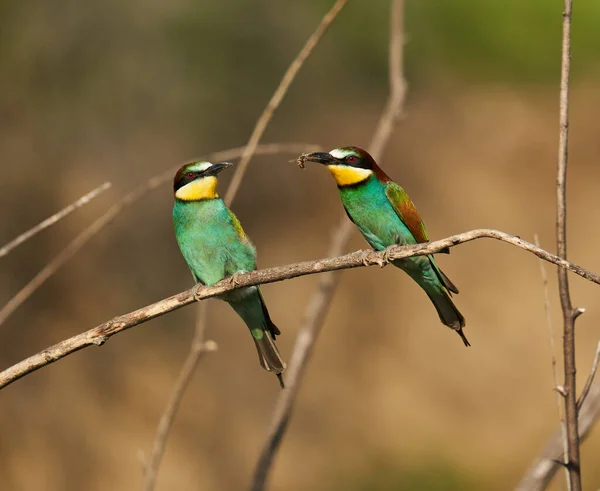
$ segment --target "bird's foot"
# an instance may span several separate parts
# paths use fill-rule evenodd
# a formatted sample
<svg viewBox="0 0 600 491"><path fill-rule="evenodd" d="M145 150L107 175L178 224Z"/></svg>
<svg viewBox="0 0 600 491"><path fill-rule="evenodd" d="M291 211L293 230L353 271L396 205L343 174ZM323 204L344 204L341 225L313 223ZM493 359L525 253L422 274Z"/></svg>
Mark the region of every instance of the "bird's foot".
<svg viewBox="0 0 600 491"><path fill-rule="evenodd" d="M201 291L204 287L205 286L200 283L197 283L192 289L194 300L199 302L203 300L200 295Z"/></svg>
<svg viewBox="0 0 600 491"><path fill-rule="evenodd" d="M381 268L385 267L387 264L387 262L385 258L383 258L383 259L378 256L372 261L376 264Z"/></svg>
<svg viewBox="0 0 600 491"><path fill-rule="evenodd" d="M239 274L241 273L235 273L228 278L230 284L233 288L237 288L242 285L242 284L239 279Z"/></svg>
<svg viewBox="0 0 600 491"><path fill-rule="evenodd" d="M389 264L391 261L392 260L390 256L391 256L392 250L395 246L388 246L384 251L384 257L385 265Z"/></svg>
<svg viewBox="0 0 600 491"><path fill-rule="evenodd" d="M370 258L369 257L370 251L364 251L361 256L362 264L365 266L371 266L372 263Z"/></svg>

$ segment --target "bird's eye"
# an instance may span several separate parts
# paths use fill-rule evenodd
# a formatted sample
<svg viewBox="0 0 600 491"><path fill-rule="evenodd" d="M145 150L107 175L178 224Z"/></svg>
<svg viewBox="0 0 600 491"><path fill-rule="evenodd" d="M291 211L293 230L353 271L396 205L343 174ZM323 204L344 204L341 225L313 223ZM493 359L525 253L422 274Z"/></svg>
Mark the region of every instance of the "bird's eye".
<svg viewBox="0 0 600 491"><path fill-rule="evenodd" d="M357 159L355 155L348 155L350 156L346 157L346 161L351 164L356 162Z"/></svg>
<svg viewBox="0 0 600 491"><path fill-rule="evenodd" d="M189 172L186 174L187 178L192 179L194 177L194 173L193 172Z"/></svg>

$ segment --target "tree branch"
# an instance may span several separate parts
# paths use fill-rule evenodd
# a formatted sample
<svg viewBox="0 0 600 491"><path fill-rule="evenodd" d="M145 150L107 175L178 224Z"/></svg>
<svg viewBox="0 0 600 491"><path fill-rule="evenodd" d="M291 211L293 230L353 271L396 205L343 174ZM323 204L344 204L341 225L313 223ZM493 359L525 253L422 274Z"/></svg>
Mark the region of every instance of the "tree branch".
<svg viewBox="0 0 600 491"><path fill-rule="evenodd" d="M550 348L553 383L553 389L555 393L563 447L563 455L567 456L568 450L568 446L566 428L564 413L563 397L558 389L559 383L556 356L556 348L551 316L549 290L548 285L548 280L544 262L541 258L539 261L544 293L544 308L546 319L546 325L548 333ZM570 489L570 482L568 470L564 467L567 489ZM541 247L536 233L534 236L534 242L537 247Z"/></svg>
<svg viewBox="0 0 600 491"><path fill-rule="evenodd" d="M167 439L180 403L202 357L205 353L214 351L218 348L214 341L205 341L206 319L206 305L200 304L197 318L195 331L190 350L181 369L170 398L159 421L151 455L148 463L145 467L145 474L143 490L150 491L155 488L159 468L165 451Z"/></svg>
<svg viewBox="0 0 600 491"><path fill-rule="evenodd" d="M285 72L277 88L257 121L227 190L224 200L226 205L230 206L236 196L250 161L256 150L259 142L275 111L279 106L299 71L308 57L317 45L329 26L335 19L348 0L337 0L331 9L325 15L317 28ZM166 447L166 442L170 428L180 402L200 360L204 350L199 348L198 338L203 338L205 329L204 323L205 313L197 319L195 334L190 350L175 384L176 388L173 393L161 418L155 441L151 460L145 470L146 476L143 489L149 491L154 489L161 460ZM203 314L207 307L202 308Z"/></svg>
<svg viewBox="0 0 600 491"><path fill-rule="evenodd" d="M67 262L93 237L116 218L123 210L135 203L146 194L172 179L176 169L175 167L153 177L127 194L104 214L85 229L43 268L40 272L3 306L0 312L0 325L21 305ZM312 144L292 143L277 143L258 146L255 152L263 155L287 152L294 154L306 152L308 146L319 152L320 147ZM197 160L232 160L241 156L246 147L238 147L205 155Z"/></svg>
<svg viewBox="0 0 600 491"><path fill-rule="evenodd" d="M0 249L0 257L6 256L11 251L41 231L50 226L55 224L59 221L64 218L77 209L91 201L103 192L111 187L111 182L105 182L100 186L91 191L58 212L54 214L20 235L8 243Z"/></svg>
<svg viewBox="0 0 600 491"><path fill-rule="evenodd" d="M283 391L278 398L267 437L256 466L251 489L255 491L263 491L274 458L287 428L312 349L321 329L339 279L339 273L326 273L320 280L315 292L309 301L301 328L296 340L287 373L287 390ZM404 0L392 0L390 18L389 63L390 93L387 102L379 121L369 148L375 160L379 160L393 130L394 125L402 111L406 92L406 83L403 75L404 13ZM334 234L328 252L329 256L338 256L342 254L354 228L344 212Z"/></svg>
<svg viewBox="0 0 600 491"><path fill-rule="evenodd" d="M326 14L317 28L307 41L300 52L288 68L256 124L238 165L224 199L225 203L228 205L232 202L238 190L241 183L247 167L263 134L275 111L278 107L286 94L291 84L307 58L312 52L330 25L347 2L347 0L337 0L330 10Z"/></svg>
<svg viewBox="0 0 600 491"><path fill-rule="evenodd" d="M483 238L492 238L512 245L529 252L551 263L568 270L596 284L600 284L600 275L587 270L580 266L565 260L517 237L500 231L489 229L476 229L432 242L409 246L393 246L384 251L361 250L343 256L303 262L283 266L264 269L236 275L209 287L196 287L124 315L118 316L87 331L58 343L16 364L0 373L0 389L28 374L88 346L101 346L112 336L130 328L190 304L197 300L203 300L236 289L281 281L301 276L366 266L383 265L388 261L416 256L434 254L459 244Z"/></svg>
<svg viewBox="0 0 600 491"><path fill-rule="evenodd" d="M575 319L584 311L580 309L574 309L571 303L567 272L559 268L558 275L560 302L563 314L564 332L563 343L564 369L565 406L568 448L567 468L569 473L570 487L571 491L581 491L580 456L577 409L575 343ZM566 221L566 183L568 152L568 102L571 49L570 47L572 0L564 0L562 53L560 95L559 140L557 182L557 205L556 226L557 248L558 256L566 260L567 254Z"/></svg>
<svg viewBox="0 0 600 491"><path fill-rule="evenodd" d="M517 487L515 491L541 491L547 488L554 475L566 457L563 447L562 427L559 427L547 443L544 449L527 470ZM578 423L579 437L582 442L590 433L592 428L600 415L600 382L593 383L594 377L597 371L600 357L600 341L597 348L593 364L584 389L578 401Z"/></svg>

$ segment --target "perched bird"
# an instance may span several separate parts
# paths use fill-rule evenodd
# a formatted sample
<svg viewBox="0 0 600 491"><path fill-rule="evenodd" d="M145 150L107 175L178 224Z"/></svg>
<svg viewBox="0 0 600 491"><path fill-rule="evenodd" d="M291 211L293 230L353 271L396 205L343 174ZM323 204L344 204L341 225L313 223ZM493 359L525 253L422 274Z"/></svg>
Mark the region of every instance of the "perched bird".
<svg viewBox="0 0 600 491"><path fill-rule="evenodd" d="M225 162L214 164L207 162L197 162L184 165L179 169L174 178L175 202L173 212L173 219L176 238L181 252L191 271L195 282L204 285L212 285L237 273L249 272L256 269L256 251L237 218L226 206L216 192L217 182L217 174L233 164ZM284 387L282 374L285 365L274 342L280 331L271 320L259 287L251 286L225 293L218 297L229 303L248 326L258 352L260 364L265 370L274 372L278 377L281 387Z"/></svg>
<svg viewBox="0 0 600 491"><path fill-rule="evenodd" d="M306 161L325 164L336 180L343 205L350 220L356 225L367 241L376 250L381 251L392 245L407 245L428 242L427 232L414 204L401 186L391 180L377 164L368 152L358 147L349 146L332 150L328 153L317 152L300 156L297 163L301 168ZM458 293L458 289L438 267L433 256L429 255L395 260L391 262L406 272L427 294L434 305L442 323L456 331L466 346L471 346L463 332L465 320L450 298L451 293Z"/></svg>

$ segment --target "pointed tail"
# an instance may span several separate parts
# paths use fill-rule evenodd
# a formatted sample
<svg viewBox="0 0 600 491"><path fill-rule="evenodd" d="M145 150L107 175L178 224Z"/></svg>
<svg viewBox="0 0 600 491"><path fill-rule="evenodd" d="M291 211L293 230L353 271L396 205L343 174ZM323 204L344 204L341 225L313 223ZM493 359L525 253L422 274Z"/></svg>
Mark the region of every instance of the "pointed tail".
<svg viewBox="0 0 600 491"><path fill-rule="evenodd" d="M281 387L285 387L283 380L282 373L286 366L278 350L271 334L265 330L262 333L261 339L257 339L255 332L252 333L261 366L264 369L275 373L279 380Z"/></svg>
<svg viewBox="0 0 600 491"><path fill-rule="evenodd" d="M257 350L261 367L266 370L272 372L278 377L281 387L284 388L284 384L282 374L286 366L279 352L275 343L276 335L280 335L280 331L271 320L260 290L256 287L251 287L241 290L241 296L235 299L229 298L228 300L230 304L247 325L250 331Z"/></svg>
<svg viewBox="0 0 600 491"><path fill-rule="evenodd" d="M465 324L465 320L463 316L451 300L449 292L445 287L442 286L434 292L427 292L428 295L435 307L442 323L454 330L456 330L466 347L471 346L463 331Z"/></svg>

